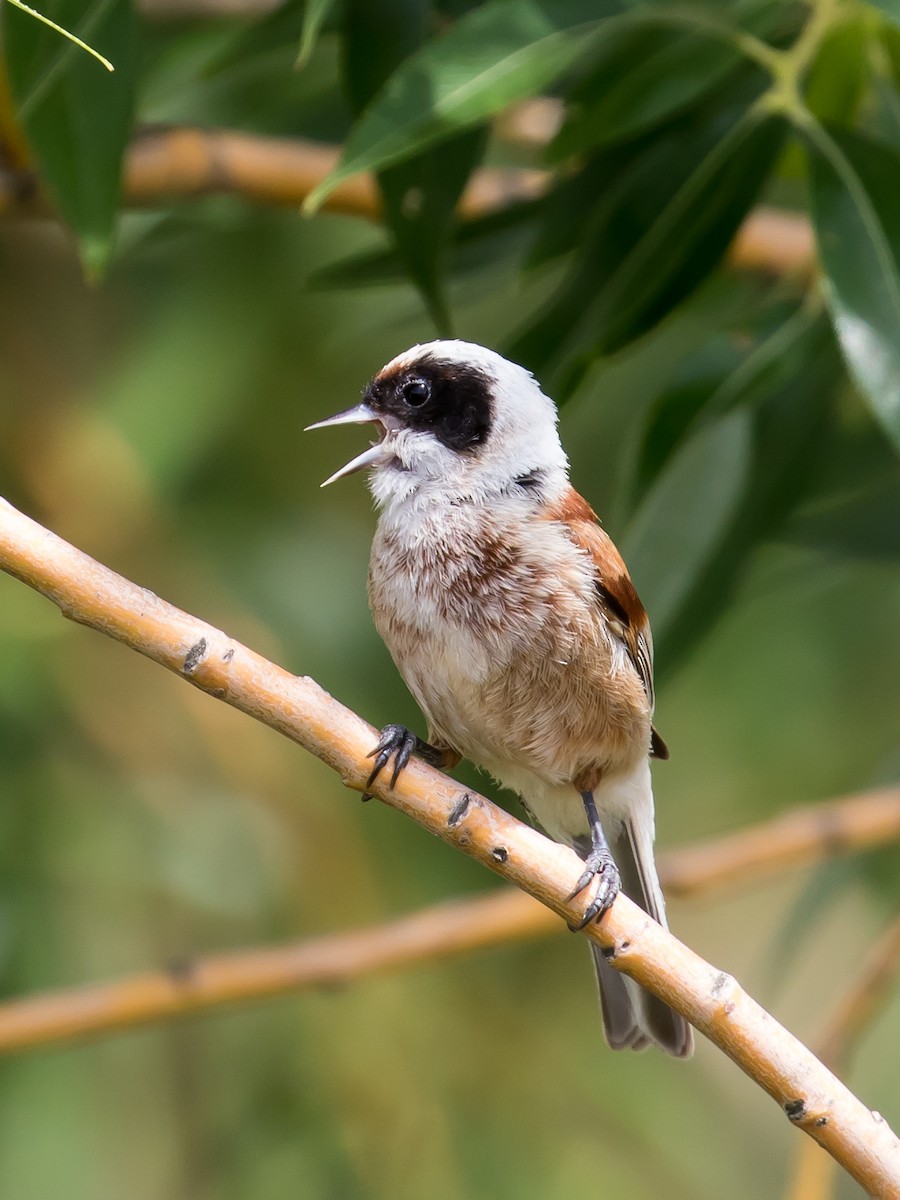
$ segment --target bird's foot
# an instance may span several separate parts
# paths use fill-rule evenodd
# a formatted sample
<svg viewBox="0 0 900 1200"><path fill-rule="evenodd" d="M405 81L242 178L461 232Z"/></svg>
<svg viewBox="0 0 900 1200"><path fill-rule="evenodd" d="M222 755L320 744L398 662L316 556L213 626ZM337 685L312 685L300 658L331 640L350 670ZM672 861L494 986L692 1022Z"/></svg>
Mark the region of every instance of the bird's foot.
<svg viewBox="0 0 900 1200"><path fill-rule="evenodd" d="M403 725L389 724L382 729L378 743L367 757L375 758L375 763L366 783L366 790L362 797L364 801L371 799L369 790L393 756L394 761L390 784L392 790L401 772L407 765L411 756L419 747L420 739Z"/></svg>
<svg viewBox="0 0 900 1200"><path fill-rule="evenodd" d="M582 930L592 921L602 916L613 904L621 888L621 880L619 871L608 850L592 850L585 861L585 868L574 889L567 899L571 901L589 886L593 879L597 878L597 887L593 898L589 903L581 920L568 927L574 932Z"/></svg>
<svg viewBox="0 0 900 1200"><path fill-rule="evenodd" d="M414 753L429 765L439 769L452 768L460 761L459 753L448 746L435 746L416 735L402 725L388 724L382 730L378 744L368 756L376 758L375 764L366 784L366 790L361 797L364 802L373 798L368 790L393 756L394 766L390 784L392 790L401 772L406 766Z"/></svg>

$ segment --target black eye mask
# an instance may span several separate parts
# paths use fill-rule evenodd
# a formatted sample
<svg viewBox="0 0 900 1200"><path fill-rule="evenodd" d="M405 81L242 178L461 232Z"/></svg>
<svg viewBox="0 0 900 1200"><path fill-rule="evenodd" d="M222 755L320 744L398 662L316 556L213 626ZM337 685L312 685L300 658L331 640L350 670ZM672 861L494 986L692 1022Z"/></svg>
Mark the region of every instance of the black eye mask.
<svg viewBox="0 0 900 1200"><path fill-rule="evenodd" d="M366 390L365 401L375 412L392 418L391 425L399 424L414 431L431 433L446 448L459 452L469 451L484 443L490 431L492 417L491 378L476 367L424 357L411 368L404 369L394 376L383 376L373 381Z"/></svg>

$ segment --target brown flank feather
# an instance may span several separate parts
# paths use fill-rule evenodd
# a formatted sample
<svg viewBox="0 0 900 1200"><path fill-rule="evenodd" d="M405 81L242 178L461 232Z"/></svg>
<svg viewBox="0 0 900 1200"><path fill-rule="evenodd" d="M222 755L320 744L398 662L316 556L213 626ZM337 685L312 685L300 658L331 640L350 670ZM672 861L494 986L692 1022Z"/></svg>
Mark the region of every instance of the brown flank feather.
<svg viewBox="0 0 900 1200"><path fill-rule="evenodd" d="M600 524L599 518L589 504L575 489L570 487L559 502L546 508L544 516L562 524L572 542L588 555L593 563L598 602L610 626L625 644L628 654L642 681L651 705L654 701L652 643L648 617L617 548ZM662 760L669 758L668 747L656 730L652 728L650 751L652 756Z"/></svg>

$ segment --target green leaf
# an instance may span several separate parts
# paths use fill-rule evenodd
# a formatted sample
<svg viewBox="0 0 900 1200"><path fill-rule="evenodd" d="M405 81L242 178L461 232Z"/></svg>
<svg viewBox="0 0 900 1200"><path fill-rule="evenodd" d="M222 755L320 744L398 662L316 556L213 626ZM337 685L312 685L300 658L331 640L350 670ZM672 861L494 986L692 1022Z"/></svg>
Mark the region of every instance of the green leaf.
<svg viewBox="0 0 900 1200"><path fill-rule="evenodd" d="M698 4L689 6L638 3L629 10L630 21L622 28L611 31L591 60L590 69L571 92L568 118L548 153L557 160L646 132L697 103L747 59L747 38L764 39L785 22L785 6L765 0L746 0L736 5Z"/></svg>
<svg viewBox="0 0 900 1200"><path fill-rule="evenodd" d="M378 179L383 199L386 220L409 275L423 296L435 326L442 336L449 336L452 331L451 319L444 295L443 276L447 245L458 200L485 146L486 136L483 130L469 130L432 149L380 173Z"/></svg>
<svg viewBox="0 0 900 1200"><path fill-rule="evenodd" d="M263 130L270 136L307 136L323 140L342 140L347 126L346 106L336 103L338 38L331 38L301 72L295 68L297 21L302 8L301 0L287 0L265 17L248 21L200 22L172 33L157 27L149 27L141 39L140 108L142 123L182 124L186 113L202 125Z"/></svg>
<svg viewBox="0 0 900 1200"><path fill-rule="evenodd" d="M98 0L86 10L78 0L53 0L45 6L52 19L95 46L115 62L116 72L110 75L72 44L61 43L55 31L33 20L28 14L10 7L4 11L4 50L14 100L44 183L77 237L84 267L89 277L101 275L109 259L118 200L122 160L131 130L136 59L135 24L129 0Z"/></svg>
<svg viewBox="0 0 900 1200"><path fill-rule="evenodd" d="M896 518L900 509L900 479L881 480L837 497L833 497L798 515L786 533L792 543L808 547L842 559L881 561L900 561L900 521Z"/></svg>
<svg viewBox="0 0 900 1200"><path fill-rule="evenodd" d="M377 174L386 220L399 255L411 280L418 287L438 331L447 336L451 331L451 321L442 286L443 264L457 202L484 147L485 137L481 130L468 130ZM399 64L425 41L431 21L431 6L428 0L349 0L345 5L344 35L345 81L354 111L362 111Z"/></svg>
<svg viewBox="0 0 900 1200"><path fill-rule="evenodd" d="M842 351L852 378L896 448L900 449L900 206L897 201L900 178L900 155L888 147L851 131L828 130L812 122L803 127L810 148L811 208L825 280L826 297Z"/></svg>
<svg viewBox="0 0 900 1200"><path fill-rule="evenodd" d="M539 202L531 200L518 203L507 208L463 223L454 234L446 250L446 270L451 278L469 276L496 266L500 262L518 256L529 233L529 227L537 213ZM352 255L311 273L307 281L311 287L327 289L374 287L399 284L407 278L406 269L396 247L388 247Z"/></svg>
<svg viewBox="0 0 900 1200"><path fill-rule="evenodd" d="M511 103L541 90L577 61L591 45L589 35L607 18L622 11L618 0L492 0L461 17L442 38L430 41L403 63L351 132L340 164L304 202L304 211L313 212L341 180L366 169L379 171L479 123Z"/></svg>
<svg viewBox="0 0 900 1200"><path fill-rule="evenodd" d="M894 25L900 26L900 0L868 0L869 5L877 9L887 16Z"/></svg>
<svg viewBox="0 0 900 1200"><path fill-rule="evenodd" d="M892 80L879 74L872 79L868 96L867 128L873 137L890 145L895 149L900 148L900 97Z"/></svg>
<svg viewBox="0 0 900 1200"><path fill-rule="evenodd" d="M871 23L862 13L855 21L844 21L824 38L809 74L804 91L804 99L807 107L820 122L834 121L846 126L853 124L864 98L872 72L870 60Z"/></svg>
<svg viewBox="0 0 900 1200"><path fill-rule="evenodd" d="M570 222L585 229L568 275L545 312L520 333L508 351L516 361L522 361L543 378L551 376L560 399L571 392L591 358L617 350L652 327L684 299L713 271L764 183L783 143L786 127L781 117L765 117L754 104L766 85L765 76L754 67L703 106L672 125L665 138L656 138L588 165L597 181L593 206ZM549 222L558 238L561 222L552 215L552 198L548 202Z"/></svg>
<svg viewBox="0 0 900 1200"><path fill-rule="evenodd" d="M738 50L708 36L651 27L620 30L595 62L590 76L573 92L571 113L550 149L551 159L558 160L600 145L606 145L631 137L679 113L712 89L732 71L742 58Z"/></svg>
<svg viewBox="0 0 900 1200"><path fill-rule="evenodd" d="M344 0L342 30L343 80L353 113L358 116L381 89L400 64L422 45L428 35L431 19L431 0Z"/></svg>
<svg viewBox="0 0 900 1200"><path fill-rule="evenodd" d="M295 67L300 69L307 65L312 55L321 30L330 11L334 5L334 0L306 0L304 8L299 49Z"/></svg>
<svg viewBox="0 0 900 1200"><path fill-rule="evenodd" d="M689 359L680 372L682 377L651 409L643 437L635 475L635 490L640 494L651 485L685 437L702 425L739 407L750 410L759 408L784 389L788 388L820 349L823 336L821 306L808 297L799 306L780 303L764 315L764 323L751 347L742 354L738 350L733 333L719 344L710 341L698 362ZM751 336L748 331L743 331L744 339Z"/></svg>
<svg viewBox="0 0 900 1200"><path fill-rule="evenodd" d="M752 458L752 420L748 413L738 410L708 425L679 449L645 500L625 534L622 551L652 617L655 637L658 643L679 614L700 573L722 543L742 501L749 483Z"/></svg>
<svg viewBox="0 0 900 1200"><path fill-rule="evenodd" d="M751 432L749 456L742 484L742 495L731 504L729 520L720 527L716 541L708 533L713 516L707 516L706 555L692 553L693 575L688 581L686 570L680 573L678 594L664 577L656 584L666 602L659 621L650 603L652 595L645 597L653 621L661 678L682 663L725 611L758 546L780 535L804 494L828 442L827 435L833 421L836 393L842 379L828 323L819 322L802 342L803 352L795 361L794 375L760 402L760 396L747 377L742 384L749 402L700 427L691 439L711 439L724 423L741 420ZM648 540L664 538L665 524L692 529L693 487L713 487L703 482L703 473L732 469L725 457L720 463L710 454L693 482L683 465L690 442L674 454L648 495L645 505L653 504L662 527L658 530L641 508L636 519L646 528ZM652 581L663 572L655 560L655 549L641 549ZM771 368L765 358L759 362L759 380L764 381ZM667 517L660 493L672 508ZM681 492L671 481L677 471Z"/></svg>

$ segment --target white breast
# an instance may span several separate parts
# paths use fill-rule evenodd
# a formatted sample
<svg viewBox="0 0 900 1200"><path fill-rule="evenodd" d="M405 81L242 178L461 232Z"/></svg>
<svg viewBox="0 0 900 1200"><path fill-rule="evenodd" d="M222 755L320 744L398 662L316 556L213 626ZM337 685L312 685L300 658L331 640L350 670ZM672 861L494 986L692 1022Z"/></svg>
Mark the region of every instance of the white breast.
<svg viewBox="0 0 900 1200"><path fill-rule="evenodd" d="M373 545L368 589L375 623L434 734L520 793L531 776L551 786L568 784L582 770L597 762L615 773L645 754L649 731L633 730L635 680L617 639L610 635L596 605L591 564L556 522L541 519L532 506L514 498L491 505L430 505L426 514L383 513Z"/></svg>

